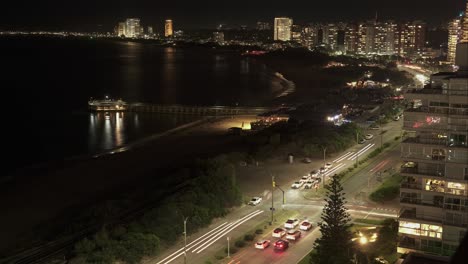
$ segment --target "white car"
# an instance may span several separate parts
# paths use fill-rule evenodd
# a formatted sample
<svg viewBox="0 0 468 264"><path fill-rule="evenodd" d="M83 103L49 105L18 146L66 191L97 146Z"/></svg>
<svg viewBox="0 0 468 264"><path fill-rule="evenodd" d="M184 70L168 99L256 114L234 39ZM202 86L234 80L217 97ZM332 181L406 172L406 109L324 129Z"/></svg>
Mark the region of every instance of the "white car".
<svg viewBox="0 0 468 264"><path fill-rule="evenodd" d="M326 163L324 167L327 169L329 169L333 166L332 163L328 162L329 163Z"/></svg>
<svg viewBox="0 0 468 264"><path fill-rule="evenodd" d="M260 197L253 197L249 202L249 203L247 204L252 205L254 206L259 204L262 200L262 198Z"/></svg>
<svg viewBox="0 0 468 264"><path fill-rule="evenodd" d="M302 177L299 181L303 183L305 183L310 180L310 176L305 175L307 176L302 176Z"/></svg>
<svg viewBox="0 0 468 264"><path fill-rule="evenodd" d="M263 249L267 248L270 244L270 240L261 240L259 241L255 244L255 248L259 249Z"/></svg>
<svg viewBox="0 0 468 264"><path fill-rule="evenodd" d="M323 167L322 166L319 170L321 174L326 173L324 172L328 171L328 168Z"/></svg>
<svg viewBox="0 0 468 264"><path fill-rule="evenodd" d="M286 231L282 228L279 227L277 228L272 232L272 236L275 237L279 238L283 237L286 233Z"/></svg>
<svg viewBox="0 0 468 264"><path fill-rule="evenodd" d="M291 186L291 188L295 189L299 189L304 183L300 181L298 181L294 182Z"/></svg>
<svg viewBox="0 0 468 264"><path fill-rule="evenodd" d="M308 174L312 177L319 176L319 174L320 174L318 170L313 170Z"/></svg>
<svg viewBox="0 0 468 264"><path fill-rule="evenodd" d="M304 188L307 189L311 189L314 185L314 181L310 180L308 181L304 184Z"/></svg>
<svg viewBox="0 0 468 264"><path fill-rule="evenodd" d="M300 228L302 230L307 231L311 229L312 228L312 224L307 220L304 220L300 225L299 229Z"/></svg>
<svg viewBox="0 0 468 264"><path fill-rule="evenodd" d="M294 228L299 224L299 220L297 219L289 219L285 222L284 226L285 228L290 229Z"/></svg>
<svg viewBox="0 0 468 264"><path fill-rule="evenodd" d="M369 140L373 138L373 134L366 134L365 137L366 140Z"/></svg>
<svg viewBox="0 0 468 264"><path fill-rule="evenodd" d="M291 240L296 240L300 238L301 236L301 232L298 230L292 230L288 231L288 232L286 236L286 239Z"/></svg>

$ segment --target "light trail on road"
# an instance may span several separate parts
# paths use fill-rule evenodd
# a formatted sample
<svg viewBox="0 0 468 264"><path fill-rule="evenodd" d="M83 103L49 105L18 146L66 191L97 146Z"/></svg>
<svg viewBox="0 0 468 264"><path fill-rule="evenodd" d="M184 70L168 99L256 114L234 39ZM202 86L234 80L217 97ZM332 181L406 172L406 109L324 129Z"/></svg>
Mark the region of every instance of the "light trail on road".
<svg viewBox="0 0 468 264"><path fill-rule="evenodd" d="M353 160L360 156L370 149L374 146L375 146L375 143L371 144L370 144L366 146L348 158L349 161Z"/></svg>
<svg viewBox="0 0 468 264"><path fill-rule="evenodd" d="M206 236L207 236L214 232L228 223L229 222L224 222L224 223L218 226L212 230L208 232L202 236L193 241L188 244L187 245L187 246L191 246L193 244ZM172 254L168 256L164 259L157 263L157 264L161 264L162 263L168 259L175 255L181 251L183 251L183 247ZM172 258L169 262L173 260ZM168 263L167 261L166 263Z"/></svg>
<svg viewBox="0 0 468 264"><path fill-rule="evenodd" d="M325 176L329 176L334 173L338 170L345 166L345 164L343 163L339 164L337 166L326 173Z"/></svg>
<svg viewBox="0 0 468 264"><path fill-rule="evenodd" d="M338 158L333 161L335 163L336 163L340 162L348 157L353 154L355 153L353 152L349 152L345 154Z"/></svg>
<svg viewBox="0 0 468 264"><path fill-rule="evenodd" d="M201 252L209 246L216 242L217 240L225 235L243 223L260 214L264 212L263 211L259 211L257 212L249 215L237 221L237 223L235 224L227 230L223 232L223 233L212 239L206 242L207 244L203 247L200 250L199 247L191 252L197 251L196 252L197 254Z"/></svg>
<svg viewBox="0 0 468 264"><path fill-rule="evenodd" d="M376 166L369 171L370 172L374 172L374 171L376 172L383 168L389 161L388 159L386 160L385 160L376 165Z"/></svg>
<svg viewBox="0 0 468 264"><path fill-rule="evenodd" d="M191 242L186 246L186 252L196 247L198 247L191 252L194 252L204 246L204 247L196 253L200 252L210 245L217 241L217 240L243 223L258 215L259 214L263 213L263 210L255 210L247 215L235 221L230 223L226 222L218 226L212 230L208 232L202 236ZM184 255L184 248L182 248L156 263L159 264L163 264L161 263L167 264ZM206 247L205 245L208 243L209 243Z"/></svg>

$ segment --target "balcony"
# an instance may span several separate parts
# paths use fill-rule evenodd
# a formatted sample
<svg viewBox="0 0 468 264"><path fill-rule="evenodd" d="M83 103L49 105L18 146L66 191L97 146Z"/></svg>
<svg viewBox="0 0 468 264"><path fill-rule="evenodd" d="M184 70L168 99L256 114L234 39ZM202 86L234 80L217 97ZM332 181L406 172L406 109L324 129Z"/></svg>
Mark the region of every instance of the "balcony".
<svg viewBox="0 0 468 264"><path fill-rule="evenodd" d="M445 167L443 166L432 168L424 169L416 167L408 168L405 167L401 168L401 173L419 175L424 176L428 176L445 177Z"/></svg>
<svg viewBox="0 0 468 264"><path fill-rule="evenodd" d="M419 144L434 145L445 146L449 146L448 141L445 139L436 139L430 138L412 137L408 137L402 142L404 143Z"/></svg>
<svg viewBox="0 0 468 264"><path fill-rule="evenodd" d="M405 110L406 113L430 113L434 114L451 115L468 116L468 110L464 109L451 108L431 107L426 106L422 106L418 108L410 108Z"/></svg>
<svg viewBox="0 0 468 264"><path fill-rule="evenodd" d="M402 208L399 213L398 217L401 218L414 220L421 221L431 222L441 224L443 224L444 221L443 220L441 217L425 215L418 215L416 214L416 210L406 209L408 208Z"/></svg>
<svg viewBox="0 0 468 264"><path fill-rule="evenodd" d="M420 190L424 189L422 187L422 183L409 183L405 182L407 183L401 183L400 187L406 189Z"/></svg>
<svg viewBox="0 0 468 264"><path fill-rule="evenodd" d="M420 198L405 197L401 197L400 199L400 203L412 204L417 205L427 206L440 208L444 208L443 201L443 196L441 200L436 200L432 202L426 200L418 199Z"/></svg>

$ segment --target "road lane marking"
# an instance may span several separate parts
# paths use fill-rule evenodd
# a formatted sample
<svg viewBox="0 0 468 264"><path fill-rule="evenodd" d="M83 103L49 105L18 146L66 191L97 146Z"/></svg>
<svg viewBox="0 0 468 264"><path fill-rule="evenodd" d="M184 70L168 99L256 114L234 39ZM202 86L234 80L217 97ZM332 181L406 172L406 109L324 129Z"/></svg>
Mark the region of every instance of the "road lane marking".
<svg viewBox="0 0 468 264"><path fill-rule="evenodd" d="M355 152L349 152L345 154L338 158L333 161L333 162L337 163L335 162L339 162L341 161L350 155L354 153Z"/></svg>
<svg viewBox="0 0 468 264"><path fill-rule="evenodd" d="M205 246L201 248L199 246L198 248L194 250L197 254L201 252L208 247L214 243L219 239L224 236L235 228L247 221L260 214L264 212L262 211L260 211L253 214L251 214L245 217L240 219L235 225L231 226L228 230L223 232L223 233L218 236L207 241Z"/></svg>

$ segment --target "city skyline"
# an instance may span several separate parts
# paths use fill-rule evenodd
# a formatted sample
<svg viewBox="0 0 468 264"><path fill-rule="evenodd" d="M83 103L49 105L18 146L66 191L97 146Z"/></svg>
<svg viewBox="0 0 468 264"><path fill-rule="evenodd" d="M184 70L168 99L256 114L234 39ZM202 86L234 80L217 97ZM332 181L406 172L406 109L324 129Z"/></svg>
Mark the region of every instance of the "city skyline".
<svg viewBox="0 0 468 264"><path fill-rule="evenodd" d="M257 21L272 21L274 17L284 16L293 18L296 23L339 21L340 20L364 20L374 18L377 12L379 19L414 20L420 19L426 21L430 24L438 24L447 22L465 8L464 1L459 0L437 1L426 1L416 0L411 2L400 0L384 3L369 0L324 2L317 4L298 0L290 2L287 6L278 5L280 1L257 1L253 3L245 1L237 1L235 5L227 9L221 7L211 0L199 1L195 3L180 1L159 5L155 2L143 1L136 3L101 1L97 3L92 3L85 0L75 4L64 4L56 0L47 0L46 3L37 4L32 2L27 8L17 3L7 3L0 18L0 29L57 29L93 31L110 31L117 22L129 17L137 17L146 22L145 26L156 26L155 30L161 30L160 23L169 17L177 22L179 28L188 29L214 28L221 23L232 25L248 25L253 28Z"/></svg>

